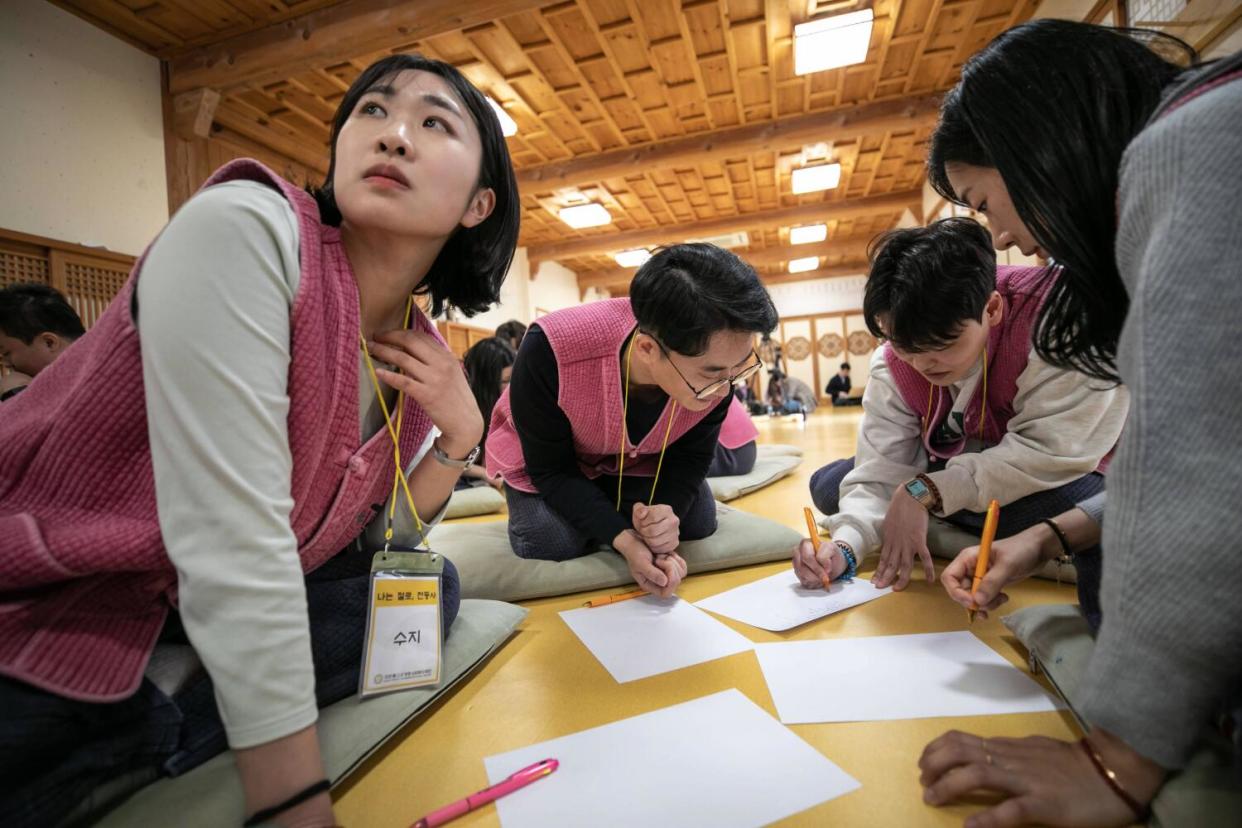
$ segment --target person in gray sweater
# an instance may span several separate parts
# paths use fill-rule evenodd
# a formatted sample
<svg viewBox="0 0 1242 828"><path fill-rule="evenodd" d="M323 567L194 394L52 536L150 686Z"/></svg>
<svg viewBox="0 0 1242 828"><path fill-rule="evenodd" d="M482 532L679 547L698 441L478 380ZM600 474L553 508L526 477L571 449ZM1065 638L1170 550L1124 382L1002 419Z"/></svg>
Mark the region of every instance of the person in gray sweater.
<svg viewBox="0 0 1242 828"><path fill-rule="evenodd" d="M1078 745L1045 738L991 739L953 731L928 744L920 761L925 802L941 806L983 788L1003 795L1000 802L967 820L968 826L1047 825L1104 826L1141 822L1167 774L1186 766L1203 733L1237 708L1242 676L1242 571L1236 561L1242 524L1237 476L1242 459L1242 343L1236 313L1242 302L1242 220L1235 204L1242 185L1242 54L1188 70L1162 56L1187 46L1170 37L1041 19L1004 32L965 64L961 82L946 97L929 154L929 181L943 196L987 215L998 246L1046 256L1064 269L1043 310L1034 345L1044 360L1081 370L1084 382L1125 383L1131 394L1131 409L1109 476L1100 555L1077 555L1078 570L1098 576L1102 623L1078 696L1090 732ZM1003 586L1031 574L1043 561L1090 545L1101 532L1098 500L993 547L991 571L975 598L985 611L1004 603ZM977 549L971 548L948 567L943 580L950 595L967 606Z"/></svg>

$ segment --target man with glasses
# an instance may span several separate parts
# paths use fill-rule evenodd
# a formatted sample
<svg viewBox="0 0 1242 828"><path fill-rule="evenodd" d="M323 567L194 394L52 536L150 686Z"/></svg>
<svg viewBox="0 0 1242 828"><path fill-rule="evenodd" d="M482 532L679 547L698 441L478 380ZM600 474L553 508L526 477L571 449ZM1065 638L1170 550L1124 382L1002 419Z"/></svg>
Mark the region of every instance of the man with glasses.
<svg viewBox="0 0 1242 828"><path fill-rule="evenodd" d="M550 314L532 325L522 343L509 387L494 409L488 440L488 473L504 477L509 509L509 536L515 553L522 557L567 561L608 545L624 556L638 586L654 594L671 595L685 574L685 563L676 552L680 541L710 536L716 529L715 503L705 480L732 397L733 384L746 381L763 366L753 348L754 337L771 331L778 321L775 308L753 269L732 253L708 244L682 244L659 251L635 274L628 297L587 304Z"/></svg>

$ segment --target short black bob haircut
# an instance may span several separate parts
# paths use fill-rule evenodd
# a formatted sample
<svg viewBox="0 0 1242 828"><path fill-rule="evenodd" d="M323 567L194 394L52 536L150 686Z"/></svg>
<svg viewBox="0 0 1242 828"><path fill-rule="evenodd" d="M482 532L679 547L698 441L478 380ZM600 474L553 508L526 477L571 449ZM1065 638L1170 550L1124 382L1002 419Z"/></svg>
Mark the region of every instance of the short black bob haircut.
<svg viewBox="0 0 1242 828"><path fill-rule="evenodd" d="M959 84L944 96L939 123L930 141L927 176L934 190L954 203L963 203L948 179L946 166L956 163L997 170L1025 227L1061 270L1045 301L1035 336L1035 350L1050 365L1078 370L1100 380L1118 381L1115 363L1117 342L1129 302L1113 256L1120 161L1127 146L1145 126L1170 85L1197 56L1186 43L1162 33L1136 29L1124 30L1043 18L1003 32L964 64Z"/></svg>
<svg viewBox="0 0 1242 828"><path fill-rule="evenodd" d="M775 328L779 317L771 299L753 268L733 253L714 245L703 243L685 243L662 248L639 268L630 285L630 302L640 329L655 336L666 348L686 356L698 356L704 354L713 333L726 330L767 334Z"/></svg>
<svg viewBox="0 0 1242 828"><path fill-rule="evenodd" d="M337 140L342 127L367 92L406 70L426 71L443 78L468 109L481 137L481 159L478 188L492 188L496 203L490 216L474 228L459 227L445 244L426 276L413 292L417 295L430 295L430 316L439 316L448 304L469 316L486 310L499 300L499 293L516 249L520 218L519 194L508 150L498 119L482 94L454 66L416 54L399 54L380 59L366 68L350 87L335 113L331 132L330 163L324 184L320 188L307 187L318 203L321 219L326 224L339 227L342 218L333 193Z"/></svg>
<svg viewBox="0 0 1242 828"><path fill-rule="evenodd" d="M996 257L989 231L969 218L946 218L923 227L894 230L877 237L869 252L871 266L864 293L863 312L868 331L908 353L936 350L951 344L965 323L982 318L984 308L996 285Z"/></svg>
<svg viewBox="0 0 1242 828"><path fill-rule="evenodd" d="M75 340L86 333L83 324L78 314L59 291L45 284L37 283L19 283L0 289L0 333L20 340L29 345L42 333L53 333L67 340Z"/></svg>

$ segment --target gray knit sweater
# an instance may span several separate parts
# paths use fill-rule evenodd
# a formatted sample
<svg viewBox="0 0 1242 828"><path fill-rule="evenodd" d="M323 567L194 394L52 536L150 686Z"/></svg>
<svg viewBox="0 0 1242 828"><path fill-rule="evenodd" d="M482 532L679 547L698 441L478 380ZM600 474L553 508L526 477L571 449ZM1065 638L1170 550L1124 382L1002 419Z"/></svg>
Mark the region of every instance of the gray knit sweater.
<svg viewBox="0 0 1242 828"><path fill-rule="evenodd" d="M1170 769L1184 766L1205 724L1236 701L1242 686L1242 390L1242 84L1242 79L1206 92L1148 126L1129 146L1122 164L1116 256L1132 304L1118 346L1118 369L1131 394L1131 407L1122 440L1109 474L1101 594L1104 622L1085 678L1083 713L1087 720L1119 736L1140 753Z"/></svg>

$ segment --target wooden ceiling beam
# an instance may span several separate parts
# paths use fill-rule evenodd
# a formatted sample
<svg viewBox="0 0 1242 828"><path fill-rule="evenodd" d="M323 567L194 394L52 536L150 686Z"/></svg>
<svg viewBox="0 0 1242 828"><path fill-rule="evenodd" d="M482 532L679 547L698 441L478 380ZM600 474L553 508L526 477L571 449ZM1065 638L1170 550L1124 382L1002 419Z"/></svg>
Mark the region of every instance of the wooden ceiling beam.
<svg viewBox="0 0 1242 828"><path fill-rule="evenodd" d="M913 205L921 203L922 190L911 190L850 200L816 203L676 225L670 225L528 246L528 257L532 263L608 253L639 247L647 247L736 232L781 226L789 226L886 214L898 214Z"/></svg>
<svg viewBox="0 0 1242 828"><path fill-rule="evenodd" d="M793 259L808 257L838 256L849 261L866 260L870 237L859 236L810 244L774 247L756 251L734 250L736 254L755 268L782 264ZM580 288L584 289L591 286L607 286L629 281L636 272L637 268L618 268L588 271L578 274Z"/></svg>
<svg viewBox="0 0 1242 828"><path fill-rule="evenodd" d="M783 284L821 279L838 278L867 275L869 265L864 259L853 263L849 263L793 274L761 275L761 281L768 287ZM607 289L614 297L629 294L629 288L633 273L628 274L625 278L609 282L601 282L592 279L593 273L583 273L578 276L580 294L592 287Z"/></svg>
<svg viewBox="0 0 1242 828"><path fill-rule="evenodd" d="M186 51L170 58L170 92L174 95L202 87L228 92L240 87L272 83L317 66L390 49L448 32L485 24L505 16L533 10L545 5L547 0L421 0L412 3L393 0L358 0L318 10L232 37L221 42Z"/></svg>
<svg viewBox="0 0 1242 828"><path fill-rule="evenodd" d="M773 121L764 121L525 168L516 172L519 188L546 190L580 186L610 178L683 164L699 164L735 156L782 150L810 143L852 140L863 134L883 133L895 130L912 131L934 125L939 114L939 95L926 95L901 99L876 102L790 117Z"/></svg>

